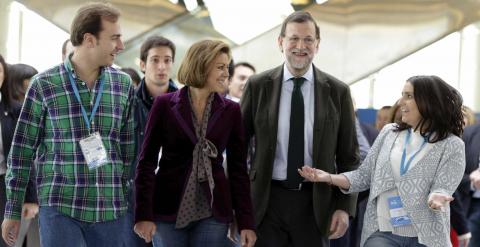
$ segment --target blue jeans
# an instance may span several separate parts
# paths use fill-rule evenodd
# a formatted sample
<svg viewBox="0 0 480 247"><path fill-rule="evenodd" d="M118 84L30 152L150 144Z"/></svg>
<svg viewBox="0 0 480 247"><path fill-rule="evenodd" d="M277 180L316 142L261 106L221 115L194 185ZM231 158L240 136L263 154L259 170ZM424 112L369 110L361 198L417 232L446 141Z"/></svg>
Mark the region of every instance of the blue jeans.
<svg viewBox="0 0 480 247"><path fill-rule="evenodd" d="M124 241L124 245L128 247L144 247L149 246L145 241L145 240L139 237L134 231L134 214L133 210L130 205L129 208L125 216L126 218L124 228L125 232L125 236L123 237Z"/></svg>
<svg viewBox="0 0 480 247"><path fill-rule="evenodd" d="M470 206L469 212L471 212L468 218L469 224L469 228L472 235L472 238L470 239L469 246L472 247L476 247L480 246L480 199L478 199L472 198Z"/></svg>
<svg viewBox="0 0 480 247"><path fill-rule="evenodd" d="M52 207L42 206L39 211L40 238L41 246L56 247L63 247L67 246L72 247L100 246L105 247L119 247L123 246L123 238L126 234L124 228L126 217L124 216L115 220L96 223L88 223L74 219L61 213Z"/></svg>
<svg viewBox="0 0 480 247"><path fill-rule="evenodd" d="M364 247L425 247L425 245L421 244L418 243L418 238L416 237L405 237L393 234L390 232L382 232L378 231L369 236L364 245Z"/></svg>
<svg viewBox="0 0 480 247"><path fill-rule="evenodd" d="M134 231L134 223L135 225L134 218L135 197L134 192L135 194L135 188L133 183L133 179L132 182L130 186L129 185L127 194L128 202L128 209L126 215L127 221L126 219L124 228L125 227L126 234L124 237L124 241L125 239L124 245L128 247L146 247L151 246L151 244L147 244L144 239L140 238Z"/></svg>
<svg viewBox="0 0 480 247"><path fill-rule="evenodd" d="M186 228L178 229L175 228L175 222L156 222L156 232L153 238L153 247L164 246L187 247L203 247L207 246L212 247L224 247L227 239L228 224L219 222L212 217L195 222Z"/></svg>

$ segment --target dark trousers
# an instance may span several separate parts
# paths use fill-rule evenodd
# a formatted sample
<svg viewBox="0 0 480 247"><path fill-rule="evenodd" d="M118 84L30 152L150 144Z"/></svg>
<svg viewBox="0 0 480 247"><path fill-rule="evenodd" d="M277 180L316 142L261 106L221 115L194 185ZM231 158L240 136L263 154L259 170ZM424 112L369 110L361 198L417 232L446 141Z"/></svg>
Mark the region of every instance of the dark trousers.
<svg viewBox="0 0 480 247"><path fill-rule="evenodd" d="M330 241L330 247L360 247L361 235L363 226L364 216L366 210L366 206L368 202L368 195L362 198L357 201L356 217L350 220L350 225L346 232L341 238Z"/></svg>
<svg viewBox="0 0 480 247"><path fill-rule="evenodd" d="M476 198L472 198L469 211L470 211L470 214L468 218L469 222L469 228L472 235L472 237L470 240L469 246L472 247L476 247L480 246L480 199Z"/></svg>
<svg viewBox="0 0 480 247"><path fill-rule="evenodd" d="M321 234L315 222L314 218L312 196L312 191L311 187L296 191L286 189L279 185L272 183L268 207L265 215L257 230L257 238L256 247L329 247L328 239Z"/></svg>

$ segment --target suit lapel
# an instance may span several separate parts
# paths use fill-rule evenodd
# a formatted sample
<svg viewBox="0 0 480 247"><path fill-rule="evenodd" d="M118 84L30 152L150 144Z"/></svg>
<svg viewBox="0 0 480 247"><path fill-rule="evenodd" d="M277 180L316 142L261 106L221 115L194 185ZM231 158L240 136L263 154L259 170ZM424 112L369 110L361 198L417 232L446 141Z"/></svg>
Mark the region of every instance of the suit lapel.
<svg viewBox="0 0 480 247"><path fill-rule="evenodd" d="M278 115L280 99L281 90L282 86L283 72L283 65L274 70L268 82L265 83L263 93L265 98L268 105L268 116L267 121L269 127L267 131L270 131L271 141L274 143L276 143L278 127Z"/></svg>
<svg viewBox="0 0 480 247"><path fill-rule="evenodd" d="M173 105L172 109L174 113L176 119L178 123L185 133L189 138L194 145L197 141L192 120L192 110L189 102L188 95L188 87L184 87L176 92L174 96L172 97L171 102Z"/></svg>
<svg viewBox="0 0 480 247"><path fill-rule="evenodd" d="M314 164L317 164L319 159L319 150L321 150L320 144L324 129L326 117L328 114L328 110L329 106L328 102L330 98L330 87L324 74L320 71L314 66L314 108L313 143L313 157Z"/></svg>

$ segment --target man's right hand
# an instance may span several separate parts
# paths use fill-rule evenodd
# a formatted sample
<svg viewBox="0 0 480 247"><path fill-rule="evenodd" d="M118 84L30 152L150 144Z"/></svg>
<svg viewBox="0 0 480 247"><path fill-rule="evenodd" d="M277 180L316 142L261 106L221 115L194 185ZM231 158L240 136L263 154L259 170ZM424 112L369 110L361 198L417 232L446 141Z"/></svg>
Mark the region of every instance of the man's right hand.
<svg viewBox="0 0 480 247"><path fill-rule="evenodd" d="M156 226L154 222L148 221L139 221L141 222L137 222L134 226L134 232L140 237L145 240L146 243L150 243L152 240L154 233L155 235L156 230Z"/></svg>
<svg viewBox="0 0 480 247"><path fill-rule="evenodd" d="M14 246L18 236L20 225L20 220L6 219L5 218L2 224L2 236L5 242L10 246Z"/></svg>
<svg viewBox="0 0 480 247"><path fill-rule="evenodd" d="M472 184L475 189L478 190L480 189L480 170L478 169L476 169L476 170L471 173L470 173L469 177Z"/></svg>

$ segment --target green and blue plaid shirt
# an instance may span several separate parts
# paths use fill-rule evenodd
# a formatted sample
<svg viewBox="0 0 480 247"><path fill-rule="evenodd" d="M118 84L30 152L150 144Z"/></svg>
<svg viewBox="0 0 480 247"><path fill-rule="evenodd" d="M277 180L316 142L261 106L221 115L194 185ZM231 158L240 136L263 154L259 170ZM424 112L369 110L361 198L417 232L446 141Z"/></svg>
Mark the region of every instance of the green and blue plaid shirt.
<svg viewBox="0 0 480 247"><path fill-rule="evenodd" d="M126 184L129 173L129 167L135 155L133 115L131 113L131 101L134 95L129 76L111 67L103 67L93 89L89 90L86 84L76 76L70 60L66 59L64 63L35 76L27 93L14 136L11 150L7 163L6 183L7 187L7 201L5 211L5 218L20 219L22 206L31 168L35 163L38 198L40 206L51 206L67 216L86 222L101 222L115 219L123 215L127 209ZM105 83L99 106L94 118L91 132L99 132L106 150L109 163L90 171L80 149L79 141L90 134L83 118L80 105L75 96L65 68L69 69L75 79L83 106L89 118L100 83L100 78L104 78Z"/></svg>

